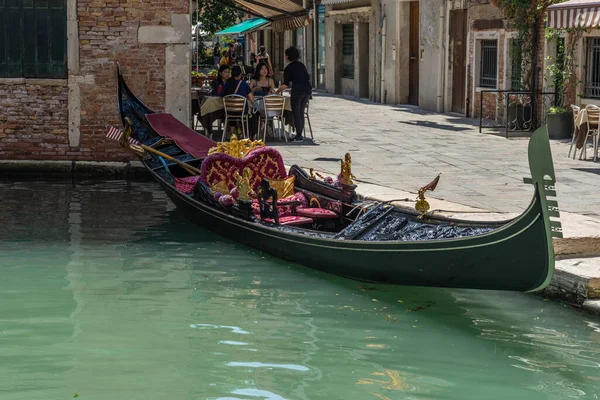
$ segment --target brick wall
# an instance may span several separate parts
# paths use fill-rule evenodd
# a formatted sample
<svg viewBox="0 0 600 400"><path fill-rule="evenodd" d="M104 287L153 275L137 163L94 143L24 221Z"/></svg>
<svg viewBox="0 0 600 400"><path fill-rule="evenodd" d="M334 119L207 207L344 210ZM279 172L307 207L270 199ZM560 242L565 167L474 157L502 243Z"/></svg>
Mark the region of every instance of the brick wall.
<svg viewBox="0 0 600 400"><path fill-rule="evenodd" d="M141 2L124 0L77 0L77 14L79 33L79 76L70 76L71 81L79 81L81 127L80 147L70 148L68 138L68 89L64 79L61 86L38 86L24 83L8 85L0 82L0 159L61 160L120 161L133 159L132 155L121 150L118 143L106 141L104 134L107 125L121 126L117 106L117 85L115 60L119 62L127 82L131 89L151 108L157 111L163 111L165 107L165 44L144 44L138 42L138 27L146 25L171 25L171 14L189 14L189 1L175 0Z"/></svg>
<svg viewBox="0 0 600 400"><path fill-rule="evenodd" d="M37 84L26 84L23 79L15 79L10 83L0 84L0 159L12 159L16 160L33 159L68 159L69 148L67 144L68 122L68 89L66 83L57 85L49 86Z"/></svg>

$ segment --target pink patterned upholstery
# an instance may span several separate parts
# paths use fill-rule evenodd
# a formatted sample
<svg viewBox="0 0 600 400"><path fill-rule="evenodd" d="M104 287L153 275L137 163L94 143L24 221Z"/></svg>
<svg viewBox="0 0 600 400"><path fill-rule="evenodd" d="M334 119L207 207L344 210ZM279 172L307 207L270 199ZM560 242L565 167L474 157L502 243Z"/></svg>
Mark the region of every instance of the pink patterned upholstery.
<svg viewBox="0 0 600 400"><path fill-rule="evenodd" d="M318 218L325 219L333 219L338 218L338 215L333 211L321 208L298 208L297 211L297 215L311 218L320 219Z"/></svg>
<svg viewBox="0 0 600 400"><path fill-rule="evenodd" d="M241 159L236 158L224 153L218 153L208 156L202 163L200 179L204 183L211 187L220 182L225 182L229 188L235 184L235 172L242 174L244 168L249 167L252 172L250 179L251 187L256 191L263 178L274 179L282 179L287 177L287 175L281 154L276 149L269 147L260 147L254 149L248 153Z"/></svg>
<svg viewBox="0 0 600 400"><path fill-rule="evenodd" d="M189 177L179 178L175 177L175 185L177 190L183 193L187 194L192 193L196 184L200 178L200 176L187 176Z"/></svg>
<svg viewBox="0 0 600 400"><path fill-rule="evenodd" d="M289 216L293 216L293 205L291 202L297 201L301 203L295 207L298 215L300 215L298 211L307 205L307 200L303 193L298 192L292 196L278 200L277 210L280 217ZM252 207L254 214L260 219L260 210L258 200L254 199L251 207Z"/></svg>
<svg viewBox="0 0 600 400"><path fill-rule="evenodd" d="M298 216L285 216L283 217L279 217L279 224L282 225L294 226L312 224L313 220L310 218ZM274 219L267 218L263 220L270 223L274 223Z"/></svg>

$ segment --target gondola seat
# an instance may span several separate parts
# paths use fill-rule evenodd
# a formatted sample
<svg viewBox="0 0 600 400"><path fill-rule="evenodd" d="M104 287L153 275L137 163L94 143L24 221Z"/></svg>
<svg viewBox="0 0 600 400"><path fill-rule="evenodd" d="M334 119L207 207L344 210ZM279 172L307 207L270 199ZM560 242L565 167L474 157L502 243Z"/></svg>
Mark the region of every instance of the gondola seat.
<svg viewBox="0 0 600 400"><path fill-rule="evenodd" d="M242 174L245 168L249 168L250 172L250 186L256 192L263 178L272 179L282 179L288 177L281 154L276 149L268 147L260 147L249 152L242 158L237 158L225 153L217 153L209 155L203 162L201 169L200 180L209 187L212 188L218 185L223 187L223 183L230 189L235 186L235 178L237 174Z"/></svg>
<svg viewBox="0 0 600 400"><path fill-rule="evenodd" d="M252 206L254 212L257 218L266 222L284 225L302 226L303 225L312 225L314 221L313 218L297 215L297 211L298 207L302 207L307 205L306 199L302 193L297 193L293 196L278 200L277 197L277 192L275 188L270 187L269 180L265 178L262 181L260 186L257 191L258 198L254 202Z"/></svg>
<svg viewBox="0 0 600 400"><path fill-rule="evenodd" d="M316 219L336 219L340 217L333 211L321 208L312 208L299 208L297 211L297 215L311 218Z"/></svg>

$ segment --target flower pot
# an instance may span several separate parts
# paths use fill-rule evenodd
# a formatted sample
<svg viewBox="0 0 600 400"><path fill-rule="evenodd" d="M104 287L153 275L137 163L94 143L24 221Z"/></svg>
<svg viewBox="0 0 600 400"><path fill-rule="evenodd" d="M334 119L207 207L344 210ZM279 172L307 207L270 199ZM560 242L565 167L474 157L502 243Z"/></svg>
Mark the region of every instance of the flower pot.
<svg viewBox="0 0 600 400"><path fill-rule="evenodd" d="M560 113L556 114L546 114L546 122L548 134L550 139L566 139L570 138L572 134L574 129L573 124L573 115L570 113Z"/></svg>
<svg viewBox="0 0 600 400"><path fill-rule="evenodd" d="M211 80L212 80L216 79L216 75L208 75L208 79Z"/></svg>

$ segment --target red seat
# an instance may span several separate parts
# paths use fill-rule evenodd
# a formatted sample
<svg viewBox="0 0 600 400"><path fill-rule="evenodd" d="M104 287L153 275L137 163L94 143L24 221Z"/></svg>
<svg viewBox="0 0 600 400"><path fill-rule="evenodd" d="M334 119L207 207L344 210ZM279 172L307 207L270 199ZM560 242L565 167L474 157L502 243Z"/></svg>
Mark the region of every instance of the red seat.
<svg viewBox="0 0 600 400"><path fill-rule="evenodd" d="M279 217L279 224L282 225L294 226L312 224L314 219L295 215L291 215L289 216L285 216ZM264 221L271 223L275 223L274 219L269 218L265 218Z"/></svg>
<svg viewBox="0 0 600 400"><path fill-rule="evenodd" d="M335 219L339 216L333 211L327 209L321 208L299 208L295 211L297 215L316 219Z"/></svg>

